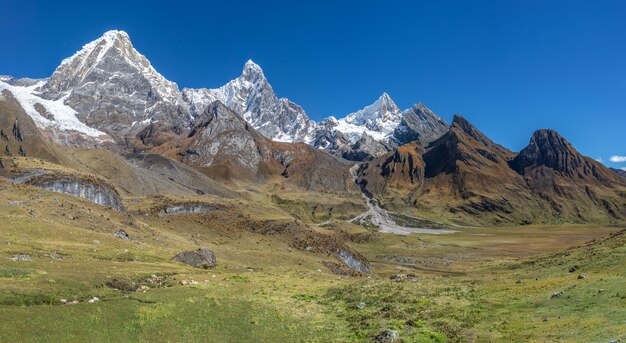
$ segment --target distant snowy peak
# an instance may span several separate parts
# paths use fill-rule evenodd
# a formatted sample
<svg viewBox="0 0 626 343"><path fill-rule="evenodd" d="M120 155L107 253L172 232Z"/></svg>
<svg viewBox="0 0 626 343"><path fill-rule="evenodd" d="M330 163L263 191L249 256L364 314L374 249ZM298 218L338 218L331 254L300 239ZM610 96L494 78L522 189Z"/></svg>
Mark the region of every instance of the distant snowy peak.
<svg viewBox="0 0 626 343"><path fill-rule="evenodd" d="M239 114L256 129L269 138L278 141L292 142L299 141L305 141L313 132L315 125L308 117L304 110L298 105L285 98L278 98L265 76L260 66L249 59L245 64L241 75L219 88L213 89L183 89L183 98L188 104L190 110L194 116L202 112L211 102L218 100Z"/></svg>
<svg viewBox="0 0 626 343"><path fill-rule="evenodd" d="M59 94L73 90L77 86L89 81L93 74L110 74L110 81L114 82L116 78L122 78L126 76L143 76L161 98L175 98L178 93L178 86L165 78L155 70L147 58L136 50L132 44L130 38L126 32L117 30L107 31L99 38L85 45L78 52L62 61L48 81L45 87L46 91Z"/></svg>
<svg viewBox="0 0 626 343"><path fill-rule="evenodd" d="M375 102L354 113L349 114L344 118L338 120L335 129L345 134L350 143L354 143L360 139L362 134L367 134L377 140L382 141L388 139L395 129L400 124L402 117L402 112L387 93L383 93Z"/></svg>
<svg viewBox="0 0 626 343"><path fill-rule="evenodd" d="M401 116L401 111L387 93L383 93L375 102L354 113L349 114L345 117L344 121L355 125L364 126L371 130L382 130L381 124L389 122L398 122Z"/></svg>

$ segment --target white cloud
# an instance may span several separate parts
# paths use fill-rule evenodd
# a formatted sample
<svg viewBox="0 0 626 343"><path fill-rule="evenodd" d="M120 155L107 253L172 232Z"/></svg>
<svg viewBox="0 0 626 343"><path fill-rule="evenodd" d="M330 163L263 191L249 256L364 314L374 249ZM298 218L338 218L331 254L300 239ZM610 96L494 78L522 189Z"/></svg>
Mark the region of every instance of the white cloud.
<svg viewBox="0 0 626 343"><path fill-rule="evenodd" d="M602 163L603 161L601 157L597 157L595 160L598 162Z"/></svg>
<svg viewBox="0 0 626 343"><path fill-rule="evenodd" d="M618 163L621 162L626 162L626 156L614 155L609 158L609 160L612 162Z"/></svg>
<svg viewBox="0 0 626 343"><path fill-rule="evenodd" d="M624 171L626 171L626 167L620 167L622 168L618 168Z"/></svg>

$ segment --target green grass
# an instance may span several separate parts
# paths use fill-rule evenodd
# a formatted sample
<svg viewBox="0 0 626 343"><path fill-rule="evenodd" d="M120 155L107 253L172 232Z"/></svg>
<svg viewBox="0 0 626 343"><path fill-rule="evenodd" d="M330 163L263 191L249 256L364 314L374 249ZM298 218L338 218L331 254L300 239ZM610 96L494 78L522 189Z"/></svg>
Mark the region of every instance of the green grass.
<svg viewBox="0 0 626 343"><path fill-rule="evenodd" d="M366 339L386 329L398 330L401 337L410 342L416 341L451 342L462 341L477 334L473 331L474 325L482 319L482 310L474 287L465 285L445 286L446 281L436 277L436 282L431 281L418 283L408 282L399 282L387 280L369 281L331 289L326 293L324 302L330 306L349 323L351 329L358 338ZM359 302L365 304L363 308L358 307Z"/></svg>
<svg viewBox="0 0 626 343"><path fill-rule="evenodd" d="M196 216L125 216L81 200L42 192L30 187L0 188L0 223L0 297L0 342L111 342L122 341L155 342L366 342L385 329L397 330L404 342L536 342L550 341L579 342L623 340L626 315L626 248L623 236L573 249L566 249L618 229L590 226L489 228L475 229L461 228L453 235L434 236L422 235L398 236L371 233L361 227L339 221L315 231L342 239L373 262L374 274L363 277L334 276L321 262L335 260L330 255L293 249L290 233L266 235L251 232L247 226L256 219L293 219L286 213L259 203L230 201L232 209ZM177 252L205 246L215 251L219 263L215 269L196 269L170 260ZM414 273L417 282L389 280L389 275ZM157 199L136 199L136 209L150 208ZM121 228L131 235L132 241L119 240L111 234ZM167 281L156 286L147 280L154 274L167 277ZM7 207L5 202L33 199L27 206ZM32 261L11 261L11 255L30 254ZM562 298L549 299L554 291L565 291ZM198 284L182 285L182 280L196 280ZM580 268L574 274L567 271L574 264ZM72 305L62 305L61 299L78 302ZM587 275L587 279L577 280L578 273ZM145 293L134 290L149 286ZM53 252L63 259L49 258ZM88 303L95 296L101 301Z"/></svg>
<svg viewBox="0 0 626 343"><path fill-rule="evenodd" d="M2 268L4 269L0 269L0 278L16 278L27 277L32 273L28 270L21 269L15 268Z"/></svg>

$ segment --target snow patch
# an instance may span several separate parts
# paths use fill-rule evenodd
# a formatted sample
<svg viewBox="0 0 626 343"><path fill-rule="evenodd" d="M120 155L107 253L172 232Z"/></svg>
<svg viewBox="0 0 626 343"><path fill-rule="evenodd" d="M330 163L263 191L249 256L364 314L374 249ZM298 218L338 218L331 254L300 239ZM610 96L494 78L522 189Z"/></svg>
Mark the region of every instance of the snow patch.
<svg viewBox="0 0 626 343"><path fill-rule="evenodd" d="M56 100L50 100L44 99L36 95L36 90L45 84L45 81L38 82L34 85L27 87L12 86L0 80L0 91L7 90L13 94L24 110L33 120L38 127L43 129L50 128L55 128L61 131L76 131L92 137L106 136L106 133L90 127L79 121L76 115L76 111L63 103L68 95ZM36 104L39 104L49 113L53 116L54 120L47 119L39 113L35 107Z"/></svg>

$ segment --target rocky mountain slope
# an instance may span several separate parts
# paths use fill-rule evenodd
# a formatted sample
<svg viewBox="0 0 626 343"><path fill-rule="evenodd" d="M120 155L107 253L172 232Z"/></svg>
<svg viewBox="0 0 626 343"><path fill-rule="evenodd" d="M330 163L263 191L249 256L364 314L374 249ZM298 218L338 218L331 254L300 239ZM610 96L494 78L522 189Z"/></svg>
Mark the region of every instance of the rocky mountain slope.
<svg viewBox="0 0 626 343"><path fill-rule="evenodd" d="M190 165L217 179L226 180L247 180L262 182L274 177L278 177L305 189L338 192L349 192L355 190L349 171L351 164L302 143L284 143L272 141L258 132L245 120L218 100L209 105L202 114L196 117L195 123L188 136L173 140L153 150L155 152Z"/></svg>
<svg viewBox="0 0 626 343"><path fill-rule="evenodd" d="M578 153L568 142L553 131L541 130L535 132L528 147L516 154L494 143L462 117L456 115L450 129L445 135L426 147L412 142L360 167L358 183L390 209L413 212L427 217L452 220L461 223L539 223L617 221L626 219L626 183L608 169L597 162Z"/></svg>
<svg viewBox="0 0 626 343"><path fill-rule="evenodd" d="M124 144L128 136L133 136L151 122L159 121L172 128L183 130L189 125L190 117L176 84L167 80L153 68L147 58L135 50L128 35L122 31L109 31L98 39L86 45L77 53L61 62L52 75L38 90L42 98L59 101L75 110L77 118L87 126L108 133L120 144Z"/></svg>

